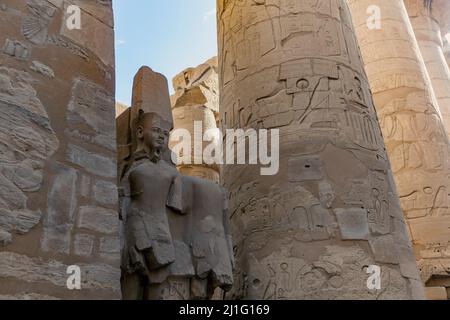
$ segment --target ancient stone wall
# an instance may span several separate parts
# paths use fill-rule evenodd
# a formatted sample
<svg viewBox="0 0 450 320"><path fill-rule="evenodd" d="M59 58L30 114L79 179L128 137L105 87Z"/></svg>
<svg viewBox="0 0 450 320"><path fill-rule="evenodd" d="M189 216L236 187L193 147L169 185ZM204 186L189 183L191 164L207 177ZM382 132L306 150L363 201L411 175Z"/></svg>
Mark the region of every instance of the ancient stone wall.
<svg viewBox="0 0 450 320"><path fill-rule="evenodd" d="M229 298L266 299L399 299L423 298L423 289L406 229L377 117L355 37L347 1L339 0L298 1L281 0L236 1L218 0L220 110L223 128L255 128L280 129L280 172L274 176L260 176L260 166L236 165L225 166L221 177L229 192L230 208L237 262L234 291ZM367 290L367 269L368 265L379 265L382 270L382 290Z"/></svg>
<svg viewBox="0 0 450 320"><path fill-rule="evenodd" d="M114 97L115 90L113 17L111 0L1 0L0 5L0 228L0 298L38 299L43 298L80 299L120 298L119 281L119 247L117 214L115 118ZM81 268L81 290L69 290L66 285L67 267L75 264ZM77 5L80 10L81 29L71 29L70 19L77 18L77 13L71 5Z"/></svg>
<svg viewBox="0 0 450 320"><path fill-rule="evenodd" d="M217 64L217 56L194 68L188 68L173 78L173 84L175 93L171 98L173 116L175 129L184 129L188 130L193 138L195 134L203 136L209 130L218 128L219 118L219 96ZM218 165L206 165L202 158L196 157L195 146L193 143L191 155L192 163L178 166L178 170L185 175L193 176L219 182L219 170ZM201 153L202 155L204 150L212 142L203 142ZM200 125L195 133L195 121Z"/></svg>
<svg viewBox="0 0 450 320"><path fill-rule="evenodd" d="M388 154L390 158L403 211L406 218L424 283L428 283L433 277L448 276L450 261L448 254L450 234L450 145L426 68L403 0L349 0L361 50L386 144ZM381 15L381 29L369 30L367 23L369 17L367 10L372 5L379 6Z"/></svg>

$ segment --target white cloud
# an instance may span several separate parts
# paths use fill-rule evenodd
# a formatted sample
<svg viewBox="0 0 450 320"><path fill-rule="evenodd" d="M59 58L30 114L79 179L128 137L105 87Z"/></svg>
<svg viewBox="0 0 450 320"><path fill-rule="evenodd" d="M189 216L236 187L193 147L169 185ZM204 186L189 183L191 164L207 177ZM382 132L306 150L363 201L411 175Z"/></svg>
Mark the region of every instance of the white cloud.
<svg viewBox="0 0 450 320"><path fill-rule="evenodd" d="M118 46L126 44L126 41L122 39L116 39L116 45Z"/></svg>

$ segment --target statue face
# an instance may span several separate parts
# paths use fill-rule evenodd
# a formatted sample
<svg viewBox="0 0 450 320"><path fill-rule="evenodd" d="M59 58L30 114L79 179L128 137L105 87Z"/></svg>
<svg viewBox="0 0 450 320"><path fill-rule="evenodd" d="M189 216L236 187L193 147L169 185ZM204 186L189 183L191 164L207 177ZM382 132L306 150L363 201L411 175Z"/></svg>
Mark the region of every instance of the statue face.
<svg viewBox="0 0 450 320"><path fill-rule="evenodd" d="M168 145L169 135L169 129L164 125L164 121L155 115L146 115L141 124L137 129L137 136L138 138L149 152L153 152L159 156L164 152Z"/></svg>

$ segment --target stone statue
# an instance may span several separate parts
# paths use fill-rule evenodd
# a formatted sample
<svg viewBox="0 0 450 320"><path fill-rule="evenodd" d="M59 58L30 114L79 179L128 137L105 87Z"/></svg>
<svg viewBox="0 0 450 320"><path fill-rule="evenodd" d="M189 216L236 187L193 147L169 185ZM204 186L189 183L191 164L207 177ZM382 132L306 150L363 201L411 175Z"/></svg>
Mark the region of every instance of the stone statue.
<svg viewBox="0 0 450 320"><path fill-rule="evenodd" d="M197 178L182 176L171 161L168 146L169 133L173 126L172 121L152 107L135 111L136 118L131 120L131 132L133 149L122 166L120 185L120 217L122 221L122 277L121 281L123 298L127 300L171 300L210 299L218 286L227 292L232 287L233 251L228 225L227 204L224 191L218 184ZM140 70L161 81L162 76L155 74L149 69Z"/></svg>

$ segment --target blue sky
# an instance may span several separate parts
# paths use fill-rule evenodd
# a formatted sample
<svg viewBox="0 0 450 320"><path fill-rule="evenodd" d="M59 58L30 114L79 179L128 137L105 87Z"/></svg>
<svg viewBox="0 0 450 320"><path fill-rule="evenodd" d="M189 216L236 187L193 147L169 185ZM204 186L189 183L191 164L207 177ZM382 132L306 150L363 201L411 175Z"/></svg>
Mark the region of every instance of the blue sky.
<svg viewBox="0 0 450 320"><path fill-rule="evenodd" d="M154 70L163 74L168 78L171 91L171 81L174 76L186 68L196 66L217 54L216 25L215 8L217 0L114 0L116 51L116 72L117 82L116 95L117 101L130 105L133 78L138 69L143 65L148 65Z"/></svg>

